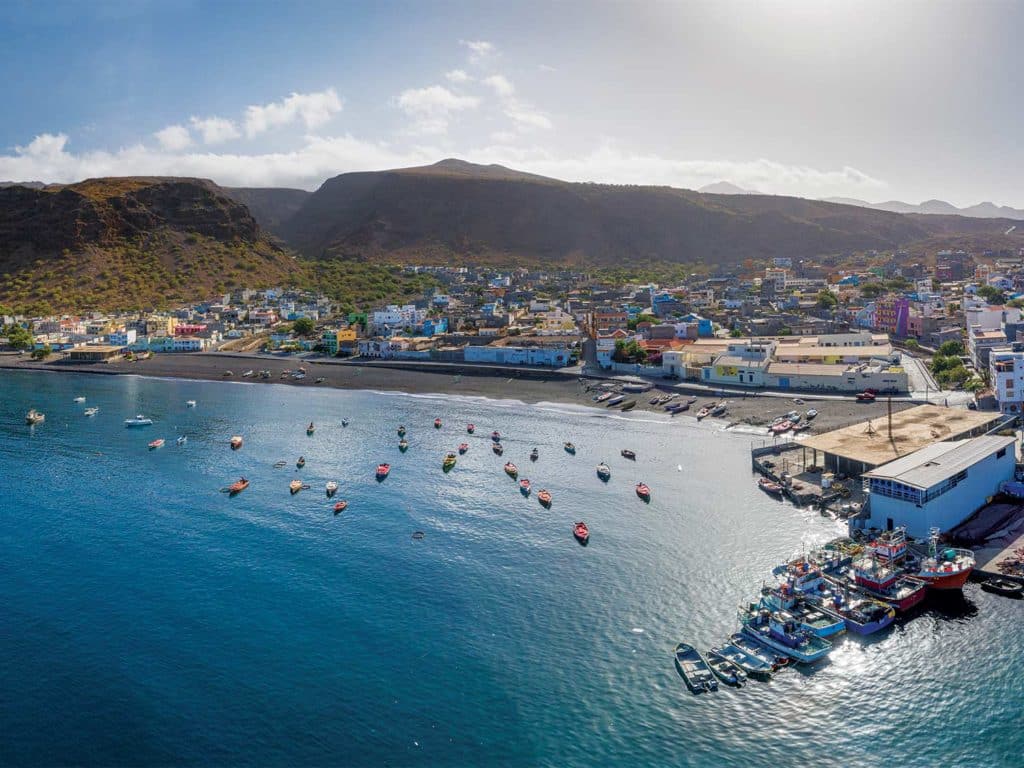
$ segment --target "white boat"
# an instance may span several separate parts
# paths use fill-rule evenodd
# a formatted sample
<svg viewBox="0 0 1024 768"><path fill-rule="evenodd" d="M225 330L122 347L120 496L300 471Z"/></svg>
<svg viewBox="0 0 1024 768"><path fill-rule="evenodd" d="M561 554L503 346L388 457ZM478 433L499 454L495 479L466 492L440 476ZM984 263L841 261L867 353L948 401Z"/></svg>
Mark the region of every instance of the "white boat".
<svg viewBox="0 0 1024 768"><path fill-rule="evenodd" d="M191 408L197 407L196 406L196 401L194 400L187 400L186 403L186 407Z"/></svg>
<svg viewBox="0 0 1024 768"><path fill-rule="evenodd" d="M26 424L33 425L45 422L45 414L41 413L34 409L32 409L25 415Z"/></svg>
<svg viewBox="0 0 1024 768"><path fill-rule="evenodd" d="M606 403L607 407L611 407L617 405L625 400L625 395L616 395L610 399Z"/></svg>
<svg viewBox="0 0 1024 768"><path fill-rule="evenodd" d="M249 378L254 376L255 375L255 371L251 369L246 371L242 374L244 378Z"/></svg>
<svg viewBox="0 0 1024 768"><path fill-rule="evenodd" d="M89 407L84 410L84 415L88 417L94 416L98 413L99 409L98 407Z"/></svg>
<svg viewBox="0 0 1024 768"><path fill-rule="evenodd" d="M126 419L124 423L126 427L135 427L153 425L153 420L141 414L139 414L132 418Z"/></svg>
<svg viewBox="0 0 1024 768"><path fill-rule="evenodd" d="M78 403L84 403L86 400L86 398L82 396L78 396L73 399L73 402Z"/></svg>
<svg viewBox="0 0 1024 768"><path fill-rule="evenodd" d="M337 482L332 480L327 482L325 486L326 494L328 498L332 497L337 491L339 486Z"/></svg>
<svg viewBox="0 0 1024 768"><path fill-rule="evenodd" d="M712 416L718 416L724 414L727 408L727 404L724 400L710 409L709 414Z"/></svg>
<svg viewBox="0 0 1024 768"><path fill-rule="evenodd" d="M818 414L818 410L811 408L806 413L806 418L809 420L814 419Z"/></svg>
<svg viewBox="0 0 1024 768"><path fill-rule="evenodd" d="M183 445L187 443L187 437L185 436L179 436L176 441L176 444L179 446Z"/></svg>
<svg viewBox="0 0 1024 768"><path fill-rule="evenodd" d="M652 389L653 385L649 383L627 383L622 386L622 392L635 393L644 393Z"/></svg>

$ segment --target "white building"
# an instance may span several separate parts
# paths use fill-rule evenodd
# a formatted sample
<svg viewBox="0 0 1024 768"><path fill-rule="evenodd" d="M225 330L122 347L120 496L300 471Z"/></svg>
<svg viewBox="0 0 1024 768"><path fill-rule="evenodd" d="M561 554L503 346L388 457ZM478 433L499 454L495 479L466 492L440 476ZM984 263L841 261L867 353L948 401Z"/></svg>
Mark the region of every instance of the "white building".
<svg viewBox="0 0 1024 768"><path fill-rule="evenodd" d="M869 518L855 520L857 527L891 530L896 527L905 527L909 535L919 538L927 537L932 526L944 532L966 519L998 491L1002 482L1013 479L1015 467L1014 437L984 436L976 438L935 443L868 472L863 476L869 484L870 491L868 500Z"/></svg>
<svg viewBox="0 0 1024 768"><path fill-rule="evenodd" d="M108 334L107 340L110 345L115 346L128 346L135 343L137 339L137 331L134 329L128 329Z"/></svg>
<svg viewBox="0 0 1024 768"><path fill-rule="evenodd" d="M1020 414L1024 405L1024 352L1016 351L1011 346L996 346L989 351L989 364L990 382L1002 413Z"/></svg>
<svg viewBox="0 0 1024 768"><path fill-rule="evenodd" d="M384 334L386 329L390 331L398 331L407 327L414 328L421 326L427 315L426 310L418 310L413 303L401 306L395 305L388 305L385 309L374 311L370 318L371 329L373 333Z"/></svg>

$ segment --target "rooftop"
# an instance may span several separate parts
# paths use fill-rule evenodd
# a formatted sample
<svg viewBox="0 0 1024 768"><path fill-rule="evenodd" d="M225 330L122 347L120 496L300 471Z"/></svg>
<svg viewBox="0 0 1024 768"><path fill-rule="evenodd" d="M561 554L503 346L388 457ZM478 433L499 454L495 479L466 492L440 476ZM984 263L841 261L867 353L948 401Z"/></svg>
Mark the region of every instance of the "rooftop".
<svg viewBox="0 0 1024 768"><path fill-rule="evenodd" d="M923 490L931 488L965 470L999 450L1014 444L1015 438L1011 436L983 436L977 438L935 443L869 472L863 476L870 478L889 479Z"/></svg>
<svg viewBox="0 0 1024 768"><path fill-rule="evenodd" d="M999 413L983 412L929 405L922 405L892 413L892 439L888 435L887 416L885 411L877 408L872 419L819 435L810 437L802 442L803 446L875 467L910 454L933 443L961 438L976 430L990 428L1004 416Z"/></svg>

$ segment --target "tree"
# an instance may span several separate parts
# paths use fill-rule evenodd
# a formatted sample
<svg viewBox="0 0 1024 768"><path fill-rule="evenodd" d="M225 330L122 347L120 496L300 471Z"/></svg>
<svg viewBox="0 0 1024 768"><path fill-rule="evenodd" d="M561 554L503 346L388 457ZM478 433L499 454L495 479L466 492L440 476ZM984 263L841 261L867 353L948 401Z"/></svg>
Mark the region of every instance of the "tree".
<svg viewBox="0 0 1024 768"><path fill-rule="evenodd" d="M834 308L838 305L838 299L832 292L826 289L822 289L817 295L817 306L821 309L826 309L830 310Z"/></svg>
<svg viewBox="0 0 1024 768"><path fill-rule="evenodd" d="M969 392L975 393L984 388L985 384L979 377L975 376L967 380L963 385L964 389Z"/></svg>
<svg viewBox="0 0 1024 768"><path fill-rule="evenodd" d="M315 332L315 324L313 320L309 318L303 317L295 321L292 328L293 333L299 336L308 336Z"/></svg>
<svg viewBox="0 0 1024 768"><path fill-rule="evenodd" d="M952 340L943 343L938 347L937 355L949 357L954 356L958 357L964 354L964 349L962 343L959 341Z"/></svg>
<svg viewBox="0 0 1024 768"><path fill-rule="evenodd" d="M977 290L977 295L985 299L990 304L1002 304L1005 300L1005 296L1001 290L994 286L990 285L985 285Z"/></svg>
<svg viewBox="0 0 1024 768"><path fill-rule="evenodd" d="M871 299L876 298L880 295L885 292L885 288L881 284L872 282L860 286L860 292L862 297L866 299Z"/></svg>
<svg viewBox="0 0 1024 768"><path fill-rule="evenodd" d="M32 359L44 359L49 356L52 352L52 348L47 344L40 348L33 350L31 354Z"/></svg>
<svg viewBox="0 0 1024 768"><path fill-rule="evenodd" d="M729 335L733 338L739 338L743 335L741 329L736 328L731 330Z"/></svg>
<svg viewBox="0 0 1024 768"><path fill-rule="evenodd" d="M916 350L920 348L920 344L916 339L912 338L908 338L905 342L905 346L909 349Z"/></svg>
<svg viewBox="0 0 1024 768"><path fill-rule="evenodd" d="M26 350L30 348L34 345L34 339L32 335L28 330L21 326L16 324L12 324L5 329L4 332L8 339L10 346L19 350Z"/></svg>

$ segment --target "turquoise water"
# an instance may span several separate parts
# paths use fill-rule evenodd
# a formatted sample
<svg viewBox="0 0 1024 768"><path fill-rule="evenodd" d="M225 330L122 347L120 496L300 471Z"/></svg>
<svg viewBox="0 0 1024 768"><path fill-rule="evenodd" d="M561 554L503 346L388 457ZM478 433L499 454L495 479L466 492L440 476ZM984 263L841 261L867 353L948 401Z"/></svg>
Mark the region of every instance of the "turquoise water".
<svg viewBox="0 0 1024 768"><path fill-rule="evenodd" d="M670 650L682 638L706 648L735 630L735 605L753 596L776 562L840 532L835 523L766 498L749 476L749 438L684 421L517 403L256 385L0 372L0 764L179 764L500 766L877 764L1019 766L1022 749L1024 606L980 591L975 585L879 638L842 640L828 662L811 672L787 671L770 683L693 698L674 670ZM501 472L509 459L555 502L547 512ZM350 507L335 518L322 487L336 478ZM443 454L465 440L471 448L449 475L441 472ZM572 539L572 522L586 519L593 535L586 549ZM156 419L153 428L125 429L122 420L140 411ZM219 490L243 473L253 485L234 499ZM47 423L31 430L21 423L30 406L47 413ZM638 479L651 485L654 500L646 506L633 493ZM490 452L491 429L504 434L505 457ZM603 459L613 467L609 484L598 481L593 467ZM372 476L379 461L392 463L392 475L381 485ZM287 483L298 475L312 488L290 497ZM409 428L407 454L397 451L399 422ZM228 450L232 433L246 437L242 451ZM635 464L619 457L623 446L638 451ZM158 436L169 444L151 453L145 445ZM577 443L575 458L561 450L565 439ZM80 414L90 404L102 409L92 420ZM311 439L303 430L311 419L319 426Z"/></svg>

